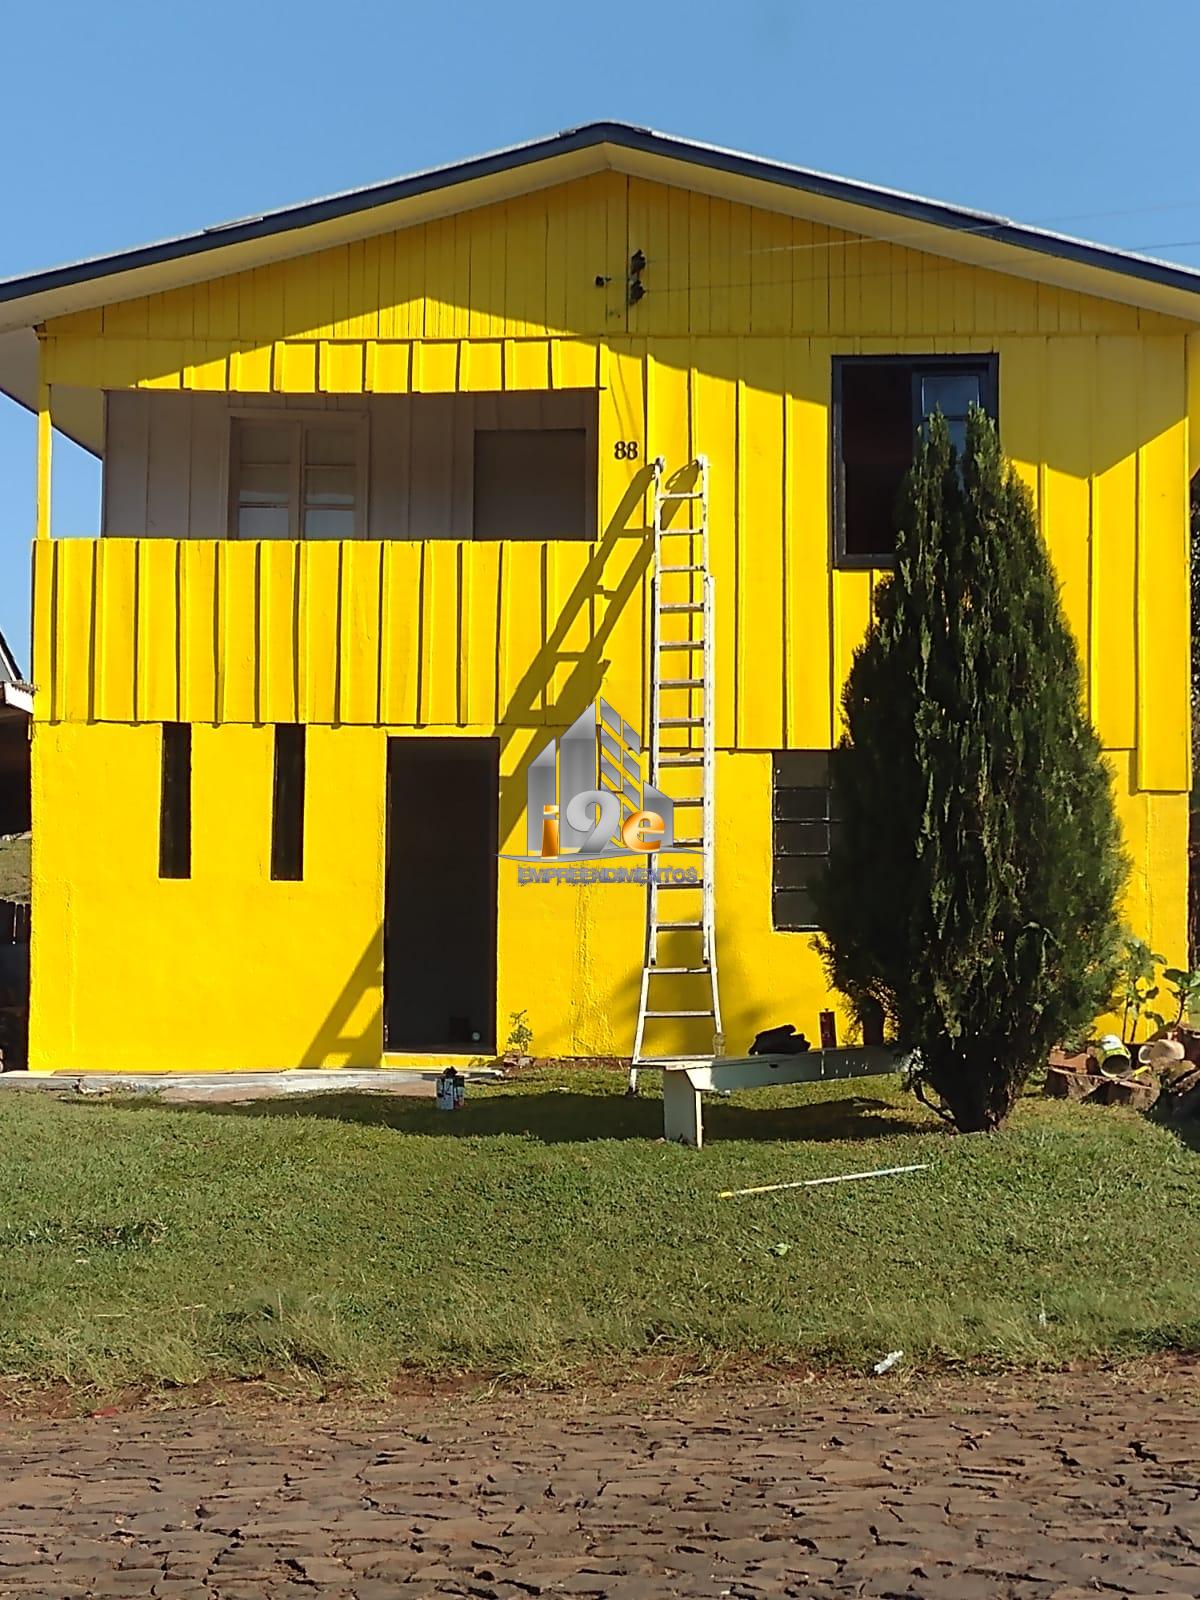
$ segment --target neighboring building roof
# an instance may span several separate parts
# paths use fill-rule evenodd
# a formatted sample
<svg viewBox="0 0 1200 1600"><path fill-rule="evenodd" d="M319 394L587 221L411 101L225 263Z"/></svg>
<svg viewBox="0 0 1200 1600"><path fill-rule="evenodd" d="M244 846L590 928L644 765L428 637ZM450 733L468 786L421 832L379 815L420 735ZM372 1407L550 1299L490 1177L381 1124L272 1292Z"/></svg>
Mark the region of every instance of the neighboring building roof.
<svg viewBox="0 0 1200 1600"><path fill-rule="evenodd" d="M32 688L22 677L15 657L0 632L0 721L5 721L14 715L25 719L32 714Z"/></svg>
<svg viewBox="0 0 1200 1600"><path fill-rule="evenodd" d="M2 632L0 632L0 682L23 682L22 678L15 658L7 644Z"/></svg>
<svg viewBox="0 0 1200 1600"><path fill-rule="evenodd" d="M37 361L33 328L47 318L168 289L493 202L604 169L613 169L812 219L871 236L903 223L903 242L951 258L1115 299L1200 323L1200 271L1014 222L1008 218L605 120L409 176L245 218L144 246L0 282L0 389L27 406L36 401Z"/></svg>

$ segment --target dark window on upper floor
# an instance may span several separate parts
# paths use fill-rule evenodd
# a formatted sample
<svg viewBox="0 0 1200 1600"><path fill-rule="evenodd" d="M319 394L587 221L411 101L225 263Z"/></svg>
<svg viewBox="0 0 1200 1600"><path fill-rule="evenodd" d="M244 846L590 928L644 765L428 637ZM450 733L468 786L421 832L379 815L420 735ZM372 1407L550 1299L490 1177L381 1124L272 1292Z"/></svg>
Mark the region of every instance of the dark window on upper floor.
<svg viewBox="0 0 1200 1600"><path fill-rule="evenodd" d="M271 878L278 881L298 881L303 878L306 769L306 730L304 724L280 724L275 727L271 855Z"/></svg>
<svg viewBox="0 0 1200 1600"><path fill-rule="evenodd" d="M811 885L827 870L834 826L830 773L830 752L821 750L790 750L772 754L772 924L779 931L815 931L818 927Z"/></svg>
<svg viewBox="0 0 1200 1600"><path fill-rule="evenodd" d="M835 358L833 368L833 461L835 554L839 564L867 566L889 563L894 555L896 510L902 482L912 462L919 427L938 409L946 417L955 446L962 449L969 406L977 403L995 419L998 414L998 364L996 356L917 358Z"/></svg>
<svg viewBox="0 0 1200 1600"><path fill-rule="evenodd" d="M588 539L594 537L588 510L589 449L586 429L480 429L474 433L473 537L480 540Z"/></svg>
<svg viewBox="0 0 1200 1600"><path fill-rule="evenodd" d="M191 877L191 726L183 723L164 723L162 729L159 858L159 877L167 879L186 879Z"/></svg>

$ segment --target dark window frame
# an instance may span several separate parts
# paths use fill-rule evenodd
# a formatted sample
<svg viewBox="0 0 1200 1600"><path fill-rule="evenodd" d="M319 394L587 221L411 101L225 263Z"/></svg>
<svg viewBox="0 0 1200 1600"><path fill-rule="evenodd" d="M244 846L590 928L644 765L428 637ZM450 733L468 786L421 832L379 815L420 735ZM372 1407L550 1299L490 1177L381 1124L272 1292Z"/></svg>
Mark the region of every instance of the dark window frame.
<svg viewBox="0 0 1200 1600"><path fill-rule="evenodd" d="M274 727L271 844L271 881L294 882L304 881L306 810L307 727L302 723L281 723Z"/></svg>
<svg viewBox="0 0 1200 1600"><path fill-rule="evenodd" d="M791 869L790 863L827 863L837 822L832 783L832 750L786 750L771 751L771 914L773 931L809 933L821 931L816 919L797 916L798 898L809 892L801 877L811 882L814 868Z"/></svg>
<svg viewBox="0 0 1200 1600"><path fill-rule="evenodd" d="M830 491L834 565L838 568L855 570L886 569L894 565L894 553L860 553L847 551L845 521L846 500L843 449L843 373L850 367L902 367L910 370L910 415L914 439L920 422L920 380L929 375L953 375L969 372L979 373L984 407L999 428L999 356L997 352L918 356L896 355L836 356L832 358Z"/></svg>
<svg viewBox="0 0 1200 1600"><path fill-rule="evenodd" d="M168 722L162 724L159 835L159 878L169 880L188 880L192 875L192 729L189 723Z"/></svg>

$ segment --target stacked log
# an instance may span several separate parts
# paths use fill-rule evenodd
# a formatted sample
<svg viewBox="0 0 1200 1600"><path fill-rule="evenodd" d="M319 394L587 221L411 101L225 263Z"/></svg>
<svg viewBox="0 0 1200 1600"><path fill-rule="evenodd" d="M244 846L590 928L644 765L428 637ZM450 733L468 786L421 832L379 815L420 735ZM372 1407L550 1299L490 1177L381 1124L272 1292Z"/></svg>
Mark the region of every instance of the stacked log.
<svg viewBox="0 0 1200 1600"><path fill-rule="evenodd" d="M1159 1098L1160 1086L1157 1078L1147 1077L1114 1078L1061 1065L1051 1064L1048 1069L1044 1092L1048 1096L1099 1105L1120 1105L1143 1111L1152 1108Z"/></svg>
<svg viewBox="0 0 1200 1600"><path fill-rule="evenodd" d="M1098 1105L1124 1105L1143 1112L1158 1104L1173 1120L1200 1116L1200 1032L1181 1026L1170 1029L1144 1046L1131 1046L1131 1058L1146 1063L1123 1077L1098 1071L1093 1056L1086 1051L1071 1053L1059 1049L1051 1052L1044 1092L1047 1096Z"/></svg>

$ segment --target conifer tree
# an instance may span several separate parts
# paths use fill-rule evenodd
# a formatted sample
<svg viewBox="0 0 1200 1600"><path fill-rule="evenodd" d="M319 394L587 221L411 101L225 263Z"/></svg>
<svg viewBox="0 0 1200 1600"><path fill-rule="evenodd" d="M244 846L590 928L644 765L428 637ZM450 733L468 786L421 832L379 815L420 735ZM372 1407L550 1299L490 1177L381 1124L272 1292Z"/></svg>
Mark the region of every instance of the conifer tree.
<svg viewBox="0 0 1200 1600"><path fill-rule="evenodd" d="M1083 705L1079 661L1028 492L1001 455L994 423L975 407L960 460L941 415L933 417L902 492L895 573L879 587L875 621L855 656L844 694L845 734L833 760L837 826L827 880L818 889L825 961L832 981L864 1016L880 1007L896 1039L920 1052L913 1079L917 1093L965 1132L1000 1127L1033 1066L1045 1061L1049 1048L1088 1024L1108 1006L1121 939L1116 906L1126 869L1107 771Z"/></svg>

